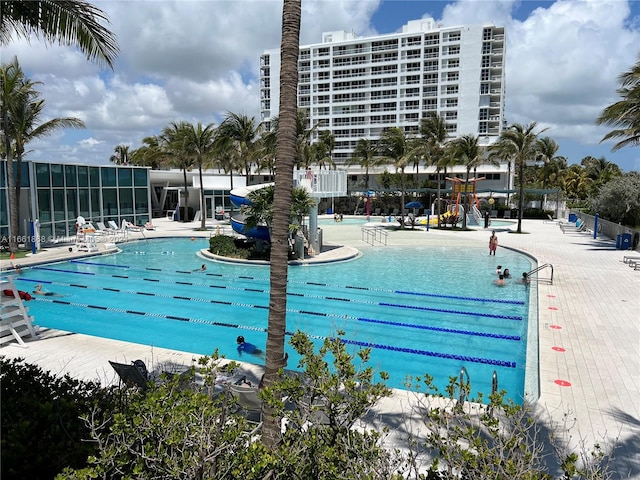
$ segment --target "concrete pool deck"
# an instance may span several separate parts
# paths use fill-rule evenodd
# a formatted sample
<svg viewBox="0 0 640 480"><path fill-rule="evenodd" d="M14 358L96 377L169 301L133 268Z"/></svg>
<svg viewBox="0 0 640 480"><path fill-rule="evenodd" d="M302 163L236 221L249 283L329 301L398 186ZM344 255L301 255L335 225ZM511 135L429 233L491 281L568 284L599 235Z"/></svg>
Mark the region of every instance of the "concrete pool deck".
<svg viewBox="0 0 640 480"><path fill-rule="evenodd" d="M592 234L563 232L556 224L539 220L524 220L522 235L507 232L504 226L496 227L500 246L496 254L499 260L502 248L513 248L536 258L539 265L553 265L553 283L541 280L550 277L550 271L542 270L538 284L540 396L535 407L552 424L551 429L571 436L574 445L582 441L586 445L615 443L616 449L612 466L618 478L640 478L640 271L635 271L621 260L633 252L616 250L614 240L594 238ZM95 380L108 384L117 380L107 361L131 361L139 357L152 367L169 362L178 365L189 365L197 355L58 331L44 331L40 340L27 342L28 349L11 344L0 347L0 354L9 358L23 358L57 374L68 373L75 378ZM386 240L389 246L417 245L488 246L490 230L480 228L470 232L427 231L389 231ZM394 430L389 439L389 443L400 446L408 433L419 434L419 421L412 416L411 406L416 397L413 393L397 390L391 398L385 399L376 407L380 420ZM364 242L360 224L322 224L324 242L360 249L385 248L383 244L369 245ZM209 231L196 231L200 222L179 223L164 219L155 219L156 230L143 232L145 237L177 236L206 237L216 232L217 224L209 225ZM54 248L14 262L24 265L62 260L81 254L70 253L67 246ZM253 377L260 378L260 366L247 364L243 368ZM130 233L129 239L143 238L142 234ZM11 262L3 260L1 267L7 268ZM327 253L337 254L334 249Z"/></svg>

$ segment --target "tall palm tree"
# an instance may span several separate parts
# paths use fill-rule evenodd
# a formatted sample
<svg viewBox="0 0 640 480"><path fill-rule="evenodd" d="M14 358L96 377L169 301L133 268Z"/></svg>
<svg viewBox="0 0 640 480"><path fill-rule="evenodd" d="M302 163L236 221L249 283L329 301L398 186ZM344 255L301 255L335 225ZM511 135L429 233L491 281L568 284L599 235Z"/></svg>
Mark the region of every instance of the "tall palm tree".
<svg viewBox="0 0 640 480"><path fill-rule="evenodd" d="M186 139L184 133L189 124L183 121L181 122L171 122L168 126L164 128L159 138L163 149L170 159L171 164L180 169L183 173L184 196L185 200L184 209L184 218L180 218L181 221L188 221L188 215L189 195L187 177L187 171L190 171L194 165L194 158L190 156L186 149Z"/></svg>
<svg viewBox="0 0 640 480"><path fill-rule="evenodd" d="M130 155L131 163L138 166L147 166L157 170L167 163L167 156L160 144L158 136L144 137L142 141L143 145L137 149L133 150Z"/></svg>
<svg viewBox="0 0 640 480"><path fill-rule="evenodd" d="M1 129L4 153L7 163L7 175L9 203L9 248L11 252L16 252L18 247L17 236L19 232L18 219L18 210L15 183L13 159L13 143L10 132L12 131L10 120L13 111L17 106L27 101L34 93L33 84L26 79L17 59L15 57L11 63L2 65L0 69L0 112L2 125Z"/></svg>
<svg viewBox="0 0 640 480"><path fill-rule="evenodd" d="M386 160L393 162L397 172L400 174L401 192L401 228L404 228L405 192L406 194L405 182L405 170L415 156L415 145L412 144L411 139L406 136L404 130L399 127L388 127L383 130L380 137L379 146L380 152Z"/></svg>
<svg viewBox="0 0 640 480"><path fill-rule="evenodd" d="M533 161L537 158L539 150L539 146L537 141L540 134L547 130L546 128L536 132L537 122L532 122L527 125L517 124L513 124L502 131L498 140L492 147L494 152L501 158L513 158L518 172L519 193L518 204L518 221L517 232L522 234L522 221L524 202L524 190L525 178L524 173L527 162Z"/></svg>
<svg viewBox="0 0 640 480"><path fill-rule="evenodd" d="M320 154L317 159L317 162L320 168L326 167L335 169L336 165L332 158L332 154L335 147L335 138L330 130L324 130L320 132L318 142L316 142L317 150Z"/></svg>
<svg viewBox="0 0 640 480"><path fill-rule="evenodd" d="M587 169L575 164L570 166L564 173L561 179L561 186L566 197L577 201L586 199L593 184L593 179L588 174Z"/></svg>
<svg viewBox="0 0 640 480"><path fill-rule="evenodd" d="M566 158L556 154L559 149L557 142L549 137L545 137L538 139L538 160L544 162L540 172L542 188L545 189L549 188L551 182L557 180L559 174L562 169L566 168L567 162ZM543 209L546 204L547 194L544 194L543 203Z"/></svg>
<svg viewBox="0 0 640 480"><path fill-rule="evenodd" d="M129 150L130 146L120 144L122 145L117 145L114 149L114 154L110 158L110 162L111 162L117 165L127 165L131 162Z"/></svg>
<svg viewBox="0 0 640 480"><path fill-rule="evenodd" d="M271 238L272 244L270 262L270 294L264 384L268 388L277 378L279 370L285 366L284 345L285 344L288 264L288 241L291 204L292 200L294 158L296 154L297 87L299 44L301 13L301 0L283 0L280 85L280 107L277 149L277 166L275 180L273 229ZM264 417L262 441L269 448L275 447L280 440L280 422L272 408L267 404L264 410Z"/></svg>
<svg viewBox="0 0 640 480"><path fill-rule="evenodd" d="M62 45L75 45L86 55L87 59L112 68L119 49L115 35L100 23L110 23L106 14L96 6L86 1L74 0L1 0L0 5L0 45L7 45L14 34L29 40L32 34L48 43L58 43Z"/></svg>
<svg viewBox="0 0 640 480"><path fill-rule="evenodd" d="M619 82L620 86L617 91L618 95L623 99L605 108L597 120L597 124L602 125L606 125L616 128L605 135L601 141L605 141L613 138L623 138L613 146L612 151L616 151L626 146L640 146L640 58L637 63L629 71L622 73L619 77Z"/></svg>
<svg viewBox="0 0 640 480"><path fill-rule="evenodd" d="M22 182L22 162L26 145L32 140L49 135L59 128L85 128L84 122L78 118L72 117L55 118L41 123L46 100L38 98L40 94L34 90L29 96L18 96L11 108L9 134L13 141L16 163L16 209L20 212L20 193ZM29 81L25 80L28 86Z"/></svg>
<svg viewBox="0 0 640 480"><path fill-rule="evenodd" d="M365 191L369 191L370 184L369 186L370 179L369 170L377 166L384 164L385 160L379 155L379 151L376 143L367 138L360 138L357 142L353 152L353 156L347 163L347 165L357 164L361 167L365 169Z"/></svg>
<svg viewBox="0 0 640 480"><path fill-rule="evenodd" d="M203 126L199 121L197 125L189 124L185 124L179 133L183 136L185 150L188 156L192 158L194 164L198 169L200 189L200 197L201 220L200 230L206 230L206 209L205 194L203 180L203 169L209 166L214 154L214 142L216 131L214 124Z"/></svg>
<svg viewBox="0 0 640 480"><path fill-rule="evenodd" d="M596 158L591 156L587 156L581 160L581 164L586 170L588 176L594 180L599 185L603 185L615 177L622 175L622 173L618 165L608 160L603 156Z"/></svg>
<svg viewBox="0 0 640 480"><path fill-rule="evenodd" d="M258 144L259 135L261 130L261 124L256 125L255 117L248 118L248 116L235 113L228 112L218 128L218 135L221 137L228 137L233 141L226 146L234 153L237 158L236 164L242 164L243 166L248 184Z"/></svg>
<svg viewBox="0 0 640 480"><path fill-rule="evenodd" d="M469 183L471 170L476 168L484 163L484 160L481 147L479 146L478 137L470 134L467 134L455 139L451 143L451 151L453 156L456 160L456 163L464 166L466 171L465 187L468 187ZM465 188L465 202L463 220L463 229L467 228L467 215L470 210L470 196L467 188Z"/></svg>
<svg viewBox="0 0 640 480"><path fill-rule="evenodd" d="M538 159L542 161L544 165L542 169L542 187L547 189L551 180L551 176L556 172L556 168L563 163L566 164L566 158L557 155L557 151L559 150L559 146L556 141L548 137L538 138Z"/></svg>
<svg viewBox="0 0 640 480"><path fill-rule="evenodd" d="M446 174L447 163L445 154L445 147L448 135L445 121L443 116L432 114L421 120L420 127L420 136L422 141L426 142L429 148L429 163L436 168L437 178L437 192L436 213L438 219L441 213L440 208L441 187L442 179L440 175L444 168Z"/></svg>

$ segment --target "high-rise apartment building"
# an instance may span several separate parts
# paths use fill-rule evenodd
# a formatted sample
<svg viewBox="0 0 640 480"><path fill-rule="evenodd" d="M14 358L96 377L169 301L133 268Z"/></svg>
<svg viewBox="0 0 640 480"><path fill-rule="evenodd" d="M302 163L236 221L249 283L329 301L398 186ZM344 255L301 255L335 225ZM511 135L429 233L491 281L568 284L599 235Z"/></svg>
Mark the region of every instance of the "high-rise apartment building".
<svg viewBox="0 0 640 480"><path fill-rule="evenodd" d="M447 27L436 25L432 18L410 21L403 27L402 32L361 38L353 33L341 31L323 33L322 43L300 46L299 61L298 106L307 112L311 125L320 125L315 134L315 140L321 130L330 130L335 137L334 162L342 164L350 158L358 140L362 138L377 139L385 127L401 127L408 133L417 131L421 119L433 114L444 116L451 139L467 133L477 135L482 146L493 143L502 131L504 111L505 28L488 24ZM279 114L280 50L266 50L260 59L261 120L268 122Z"/></svg>

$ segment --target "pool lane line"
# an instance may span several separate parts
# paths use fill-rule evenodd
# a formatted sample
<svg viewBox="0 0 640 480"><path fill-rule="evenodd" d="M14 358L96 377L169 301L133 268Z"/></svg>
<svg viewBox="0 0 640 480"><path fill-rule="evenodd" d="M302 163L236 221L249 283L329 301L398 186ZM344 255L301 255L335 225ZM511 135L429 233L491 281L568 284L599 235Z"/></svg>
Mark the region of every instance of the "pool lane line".
<svg viewBox="0 0 640 480"><path fill-rule="evenodd" d="M465 311L444 309L429 307L394 304L390 304L385 302L380 302L378 305L382 306L414 310L426 311L442 313L464 315L485 317L521 321L523 320L522 316L512 315L507 315L484 313L471 312Z"/></svg>
<svg viewBox="0 0 640 480"><path fill-rule="evenodd" d="M343 320L348 320L418 329L443 333L466 335L505 340L518 341L522 339L518 336L447 328L378 319L367 318L344 314L334 314L309 310L302 310L289 308L285 310L288 313L338 319ZM104 290L112 292L149 296L193 302L248 308L264 309L268 310L269 306L218 300L214 300L195 297L189 297L177 295L159 294L149 292L101 287L92 287L70 284L55 283L56 285L77 287L82 288L90 288L93 290ZM106 307L93 306L92 308L101 308L105 309Z"/></svg>
<svg viewBox="0 0 640 480"><path fill-rule="evenodd" d="M439 358L458 360L467 362L478 363L515 368L516 362L507 361L468 356L401 347L340 338L343 343L371 348L428 356ZM229 323L169 315L157 314L151 314L139 311L106 307L92 306L92 305L45 298L38 298L37 301L41 301L67 305L77 307L98 309L134 315L168 319L223 327L267 333L267 328L255 327ZM320 340L324 340L327 338L335 338L307 334L308 337ZM291 336L295 333L285 331L285 335Z"/></svg>
<svg viewBox="0 0 640 480"><path fill-rule="evenodd" d="M433 357L458 360L465 362L479 363L512 368L516 368L516 362L488 359L480 357L475 357L453 354L435 352L424 350L392 346L346 339L341 338L340 340L345 343L360 346L367 348L375 348L406 353L418 354Z"/></svg>
<svg viewBox="0 0 640 480"><path fill-rule="evenodd" d="M70 263L82 264L89 265L102 266L106 267L123 268L128 269L131 267L127 265L119 265L102 263L78 260L70 260Z"/></svg>
<svg viewBox="0 0 640 480"><path fill-rule="evenodd" d="M348 302L353 304L385 307L424 311L456 315L463 315L476 317L493 318L518 321L522 321L524 317L516 315L506 315L489 313L473 312L462 310L456 310L422 306L417 306L398 304L383 302L377 302L328 296L315 295L293 292L287 292L288 296L309 298L310 299ZM252 289L248 287L237 287L226 285L218 285L206 283L202 283L179 281L174 281L133 277L133 279L147 281L187 286L194 286L233 290L243 292L247 291L254 293L268 293L267 290ZM103 276L122 279L129 279L129 276L109 274L97 274L97 276Z"/></svg>
<svg viewBox="0 0 640 480"><path fill-rule="evenodd" d="M289 283L313 286L319 286L340 289L351 289L363 291L379 292L404 295L421 296L427 297L469 301L485 303L497 303L502 304L525 305L524 301L504 299L460 296L454 295L429 293L427 292L417 292L402 290L383 289L377 288L360 286L340 285L321 282L307 282L288 280ZM172 273L180 273L191 274L196 273L208 276L214 276L219 278L249 280L269 282L270 278L249 276L243 275L234 276L200 271L166 270L147 267L146 270L159 272L168 271ZM91 265L95 265L121 267L117 265L102 264L84 261L80 263ZM140 268L135 271L143 271Z"/></svg>
<svg viewBox="0 0 640 480"><path fill-rule="evenodd" d="M365 318L360 317L356 320L364 322L397 326L435 331L445 333L457 334L499 339L516 341L520 341L522 337L515 335L509 335L489 333L464 330L429 326L399 322Z"/></svg>

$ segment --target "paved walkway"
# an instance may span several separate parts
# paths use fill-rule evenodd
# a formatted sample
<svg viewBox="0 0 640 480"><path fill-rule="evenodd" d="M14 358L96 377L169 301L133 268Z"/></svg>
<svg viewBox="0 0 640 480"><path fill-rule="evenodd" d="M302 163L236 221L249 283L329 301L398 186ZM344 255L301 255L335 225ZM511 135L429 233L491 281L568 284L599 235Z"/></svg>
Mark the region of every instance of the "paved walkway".
<svg viewBox="0 0 640 480"><path fill-rule="evenodd" d="M563 233L557 225L549 222L524 220L522 234L510 233L497 227L500 246L497 253L498 257L502 248L514 248L535 257L540 265L547 263L553 265L553 283L541 281L537 284L539 317L540 395L536 405L539 414L548 419L551 430L571 436L572 446L582 442L588 447L596 442L606 446L615 443L616 453L613 466L619 478L640 478L640 271L635 271L622 261L624 255L640 253L616 250L614 242L585 233ZM50 330L23 349L13 344L0 348L0 354L11 358L22 357L56 373L69 373L76 378L99 379L106 384L116 381L114 373L109 370L107 360L128 361L141 357L151 366L167 363L190 365L196 355ZM447 232L432 229L421 234L393 231L387 237L387 245L477 245L488 244L489 231L481 229L471 232ZM419 423L409 409L416 396L404 391L396 391L392 397L381 402L378 408L382 420L396 429L389 441L399 446L408 433L419 430ZM364 250L372 247L363 242L360 227L344 224L322 225L324 242ZM196 231L200 223L178 223L158 218L156 231L143 233L146 237L167 236L208 236L218 228L214 225L206 232ZM61 246L20 261L23 265L60 260L76 254ZM249 375L259 379L261 372L260 366L246 364L244 368ZM548 278L550 270L541 271L541 278ZM10 262L4 261L1 267L6 268Z"/></svg>

